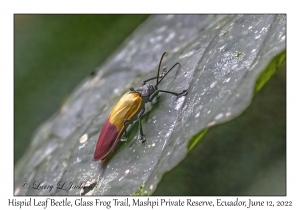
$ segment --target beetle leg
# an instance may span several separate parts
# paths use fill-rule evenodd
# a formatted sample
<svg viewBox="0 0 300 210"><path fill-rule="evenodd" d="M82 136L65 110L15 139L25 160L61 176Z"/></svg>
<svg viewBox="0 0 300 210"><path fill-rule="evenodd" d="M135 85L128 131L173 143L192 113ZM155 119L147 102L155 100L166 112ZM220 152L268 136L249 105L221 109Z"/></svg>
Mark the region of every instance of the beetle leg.
<svg viewBox="0 0 300 210"><path fill-rule="evenodd" d="M151 101L157 96L160 91L161 90L156 90L149 98L149 102L153 102Z"/></svg>
<svg viewBox="0 0 300 210"><path fill-rule="evenodd" d="M172 91L159 90L159 92L169 93L170 94L174 95L178 97L187 95L188 92L187 88L185 91L184 89L181 93L171 92Z"/></svg>
<svg viewBox="0 0 300 210"><path fill-rule="evenodd" d="M161 90L157 90L150 96L149 101L150 102L157 96L159 92L169 93L170 94L174 95L178 97L187 95L188 91L187 89L185 90L184 90L180 93L173 92L169 91Z"/></svg>
<svg viewBox="0 0 300 210"><path fill-rule="evenodd" d="M123 141L127 141L127 133L126 128L127 130L128 125L133 123L133 120L130 120L124 119L124 133L123 138L122 136L120 140Z"/></svg>
<svg viewBox="0 0 300 210"><path fill-rule="evenodd" d="M146 141L145 135L143 133L141 121L141 117L143 114L145 110L146 109L142 108L141 109L138 115L138 117L140 132L139 140L142 144L143 143Z"/></svg>

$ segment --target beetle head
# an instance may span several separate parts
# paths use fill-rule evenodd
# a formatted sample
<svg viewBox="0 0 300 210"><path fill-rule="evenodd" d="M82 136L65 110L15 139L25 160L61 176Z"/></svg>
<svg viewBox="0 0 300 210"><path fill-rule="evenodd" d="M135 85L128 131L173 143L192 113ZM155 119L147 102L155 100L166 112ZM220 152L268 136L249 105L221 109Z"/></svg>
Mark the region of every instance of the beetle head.
<svg viewBox="0 0 300 210"><path fill-rule="evenodd" d="M155 86L151 84L145 84L139 88L134 91L137 92L142 96L140 97L147 97L149 96L157 90L156 86Z"/></svg>

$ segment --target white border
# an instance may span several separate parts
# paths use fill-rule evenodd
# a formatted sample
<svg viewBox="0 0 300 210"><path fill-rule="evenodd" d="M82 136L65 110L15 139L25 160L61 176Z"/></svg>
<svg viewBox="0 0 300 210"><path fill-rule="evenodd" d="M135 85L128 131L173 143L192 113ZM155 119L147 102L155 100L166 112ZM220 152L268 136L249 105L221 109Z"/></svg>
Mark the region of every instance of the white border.
<svg viewBox="0 0 300 210"><path fill-rule="evenodd" d="M255 0L249 1L234 0L228 1L172 1L168 0L162 1L104 1L64 1L60 0L44 1L20 1L3 1L0 6L1 16L0 22L1 26L0 41L1 45L1 79L0 94L2 98L1 103L1 130L3 133L1 141L2 142L1 163L1 179L0 206L8 206L8 199L12 199L16 198L20 200L30 199L27 197L13 197L13 108L13 14L18 13L120 13L205 13L287 13L288 28L287 47L287 116L287 197L252 197L256 200L270 200L274 202L280 200L293 200L293 209L300 207L299 202L300 174L299 165L299 132L299 111L300 105L298 100L300 95L299 80L300 80L299 69L299 41L300 37L299 30L299 18L297 5L286 1L259 1ZM235 200L235 197L192 197L196 200L215 200L219 198L226 200ZM181 199L185 200L188 197L167 197L167 199L176 200ZM31 197L42 201L47 197ZM111 200L115 197L103 197L104 200ZM163 199L163 197L149 197L152 199ZM251 197L241 197L240 199L248 200ZM73 202L77 197L67 198ZM57 200L62 200L64 197L57 197ZM95 199L95 197L84 199L86 200ZM99 207L94 206L93 209L99 209ZM171 209L175 207L163 207ZM81 207L73 207L78 209Z"/></svg>

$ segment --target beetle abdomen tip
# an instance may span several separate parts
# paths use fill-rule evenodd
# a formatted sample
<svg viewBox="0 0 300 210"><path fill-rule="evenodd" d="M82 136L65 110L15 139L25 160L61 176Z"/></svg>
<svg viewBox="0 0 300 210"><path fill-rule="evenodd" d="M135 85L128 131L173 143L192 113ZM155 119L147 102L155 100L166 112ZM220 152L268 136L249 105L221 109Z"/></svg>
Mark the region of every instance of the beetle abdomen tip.
<svg viewBox="0 0 300 210"><path fill-rule="evenodd" d="M118 138L121 132L115 125L111 124L109 118L106 121L100 134L98 140L94 154L94 156L93 160L96 161L100 160L104 160L107 155L113 150L115 146L118 141Z"/></svg>

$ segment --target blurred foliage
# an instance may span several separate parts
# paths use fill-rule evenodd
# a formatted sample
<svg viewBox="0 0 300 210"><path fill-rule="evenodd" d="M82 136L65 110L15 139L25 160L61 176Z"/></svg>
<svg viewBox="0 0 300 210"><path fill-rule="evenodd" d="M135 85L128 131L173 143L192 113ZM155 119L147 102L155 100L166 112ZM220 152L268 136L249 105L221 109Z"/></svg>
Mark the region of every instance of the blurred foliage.
<svg viewBox="0 0 300 210"><path fill-rule="evenodd" d="M78 83L100 65L129 35L136 27L148 17L148 15L15 15L14 18L14 142L14 163L22 156L30 141L34 131L40 124L51 116L61 105Z"/></svg>

